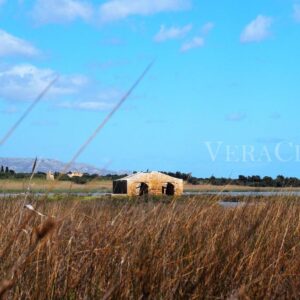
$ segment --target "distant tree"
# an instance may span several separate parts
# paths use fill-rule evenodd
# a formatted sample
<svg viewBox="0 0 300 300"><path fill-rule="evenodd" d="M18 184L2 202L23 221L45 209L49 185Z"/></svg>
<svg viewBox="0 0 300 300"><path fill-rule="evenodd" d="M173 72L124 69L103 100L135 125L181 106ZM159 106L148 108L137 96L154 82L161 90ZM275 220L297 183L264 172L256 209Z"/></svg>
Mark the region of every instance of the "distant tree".
<svg viewBox="0 0 300 300"><path fill-rule="evenodd" d="M5 173L9 173L9 168L7 167L5 167Z"/></svg>
<svg viewBox="0 0 300 300"><path fill-rule="evenodd" d="M239 175L237 184L242 185L246 185L247 181L247 177L242 175Z"/></svg>
<svg viewBox="0 0 300 300"><path fill-rule="evenodd" d="M264 187L270 187L274 186L274 181L272 177L266 176L264 178L263 176L262 183Z"/></svg>
<svg viewBox="0 0 300 300"><path fill-rule="evenodd" d="M296 186L297 179L292 177L288 178L285 178L284 183L285 181L285 186L290 186L288 187Z"/></svg>
<svg viewBox="0 0 300 300"><path fill-rule="evenodd" d="M280 175L279 174L275 180L277 188L278 187L284 187L285 183L285 179L284 176Z"/></svg>
<svg viewBox="0 0 300 300"><path fill-rule="evenodd" d="M46 179L46 175L47 177L46 173L42 172L38 172L35 174L35 178L44 179Z"/></svg>
<svg viewBox="0 0 300 300"><path fill-rule="evenodd" d="M66 174L59 174L59 175L58 177L60 181L71 181L71 178Z"/></svg>
<svg viewBox="0 0 300 300"><path fill-rule="evenodd" d="M252 181L258 183L262 180L261 179L260 176L259 176L255 175L257 176L252 176Z"/></svg>
<svg viewBox="0 0 300 300"><path fill-rule="evenodd" d="M81 177L75 176L71 178L71 181L77 184L85 184L89 181L88 178L84 177Z"/></svg>
<svg viewBox="0 0 300 300"><path fill-rule="evenodd" d="M2 173L4 173L4 168L2 164L1 169L0 173L1 172Z"/></svg>
<svg viewBox="0 0 300 300"><path fill-rule="evenodd" d="M3 173L0 173L0 179L7 179L7 173L6 175L3 171Z"/></svg>
<svg viewBox="0 0 300 300"><path fill-rule="evenodd" d="M216 177L215 176L211 176L209 180L209 183L212 185L216 185Z"/></svg>
<svg viewBox="0 0 300 300"><path fill-rule="evenodd" d="M190 177L189 179L188 177L188 181L187 179L188 183L189 183L193 185L195 185L199 184L199 182L198 178L194 177Z"/></svg>
<svg viewBox="0 0 300 300"><path fill-rule="evenodd" d="M99 175L97 174L91 174L93 175L89 175L91 179L95 179L99 177Z"/></svg>
<svg viewBox="0 0 300 300"><path fill-rule="evenodd" d="M278 175L276 179L277 180L283 182L284 180L285 179L283 175Z"/></svg>
<svg viewBox="0 0 300 300"><path fill-rule="evenodd" d="M19 179L23 179L27 177L28 177L28 175L24 173L16 173L14 176L14 178Z"/></svg>

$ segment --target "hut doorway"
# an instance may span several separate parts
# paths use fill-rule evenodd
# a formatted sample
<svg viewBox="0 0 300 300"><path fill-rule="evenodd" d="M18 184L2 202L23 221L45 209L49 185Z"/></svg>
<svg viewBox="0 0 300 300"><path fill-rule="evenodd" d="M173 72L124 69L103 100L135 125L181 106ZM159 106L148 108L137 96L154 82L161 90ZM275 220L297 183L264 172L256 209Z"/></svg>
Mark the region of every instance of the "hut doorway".
<svg viewBox="0 0 300 300"><path fill-rule="evenodd" d="M166 189L165 191L166 195L171 196L173 196L175 193L175 186L171 183L167 183Z"/></svg>
<svg viewBox="0 0 300 300"><path fill-rule="evenodd" d="M140 184L139 191L139 196L147 195L149 192L149 188L147 184L143 182Z"/></svg>
<svg viewBox="0 0 300 300"><path fill-rule="evenodd" d="M116 194L127 194L127 183L126 181L122 181L118 180L113 182L113 193Z"/></svg>

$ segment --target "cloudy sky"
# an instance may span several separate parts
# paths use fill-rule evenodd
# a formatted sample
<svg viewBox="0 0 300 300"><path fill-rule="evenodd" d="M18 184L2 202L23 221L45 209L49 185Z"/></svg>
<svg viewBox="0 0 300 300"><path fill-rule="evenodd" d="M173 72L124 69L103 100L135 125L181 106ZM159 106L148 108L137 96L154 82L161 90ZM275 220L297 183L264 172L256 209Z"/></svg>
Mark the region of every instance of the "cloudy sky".
<svg viewBox="0 0 300 300"><path fill-rule="evenodd" d="M29 157L52 158L68 161L129 88L149 63L155 59L155 64L149 73L127 101L80 157L79 161L115 170L161 170L193 172L197 176L273 175L300 176L300 140L298 111L300 90L299 78L300 72L300 0L257 0L244 2L229 0L222 1L200 0L113 0L98 1L86 0L0 0L0 134L3 136L47 85L59 74L59 80L4 145L0 148L0 157Z"/></svg>

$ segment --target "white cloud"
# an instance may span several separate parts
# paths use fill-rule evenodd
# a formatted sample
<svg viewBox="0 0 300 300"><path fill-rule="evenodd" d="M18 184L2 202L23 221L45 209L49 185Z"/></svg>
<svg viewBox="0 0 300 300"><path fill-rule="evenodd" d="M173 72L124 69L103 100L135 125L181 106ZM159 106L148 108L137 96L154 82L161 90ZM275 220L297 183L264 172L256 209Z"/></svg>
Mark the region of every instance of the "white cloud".
<svg viewBox="0 0 300 300"><path fill-rule="evenodd" d="M189 33L192 29L192 25L190 24L182 27L174 27L166 28L163 24L161 27L158 33L155 35L154 40L156 42L163 42L167 40L173 39L177 39L185 37L187 33Z"/></svg>
<svg viewBox="0 0 300 300"><path fill-rule="evenodd" d="M202 37L196 36L198 37L195 37L191 40L184 43L181 47L181 52L186 52L192 49L197 48L204 46L205 41L204 40Z"/></svg>
<svg viewBox="0 0 300 300"><path fill-rule="evenodd" d="M80 110L95 111L104 111L112 108L112 105L110 104L105 102L89 101L83 102L85 101L80 102L74 101L76 102L66 101L68 102L63 102L57 105L57 107L61 108L70 109Z"/></svg>
<svg viewBox="0 0 300 300"><path fill-rule="evenodd" d="M32 100L36 98L46 86L49 83L55 78L56 74L52 69L41 69L29 64L20 64L4 69L0 69L0 98L11 101L26 100ZM76 94L80 89L86 85L88 81L86 77L77 75L60 76L59 81L52 87L48 94L50 98L66 95Z"/></svg>
<svg viewBox="0 0 300 300"><path fill-rule="evenodd" d="M214 23L210 22L208 22L202 26L200 31L200 35L195 36L191 39L182 44L181 48L180 49L181 52L186 52L191 50L197 48L203 47L205 43L205 37L214 27Z"/></svg>
<svg viewBox="0 0 300 300"><path fill-rule="evenodd" d="M201 32L205 35L209 33L215 26L213 22L209 22L205 24L204 24L201 29Z"/></svg>
<svg viewBox="0 0 300 300"><path fill-rule="evenodd" d="M116 102L123 96L123 94L120 90L113 88L109 88L105 89L101 90L103 91L98 92L93 96L85 96L83 97L88 99L90 100L70 101L65 101L57 104L57 107L60 108L80 110L95 111L103 111L111 109Z"/></svg>
<svg viewBox="0 0 300 300"><path fill-rule="evenodd" d="M59 108L79 110L100 111L111 109L114 104L123 96L123 92L115 87L100 87L98 82L93 82L86 77L81 75L61 75L58 80L49 91L46 100L52 99L54 107ZM5 68L0 69L0 99L17 106L18 101L33 101L57 75L52 69L41 69L29 64L21 64ZM15 112L6 110L1 113L10 113Z"/></svg>
<svg viewBox="0 0 300 300"><path fill-rule="evenodd" d="M162 12L172 11L176 11L186 9L190 6L190 0L110 0L100 6L99 10L100 18L101 22L109 22L124 19L130 16L135 15L142 15L144 16Z"/></svg>
<svg viewBox="0 0 300 300"><path fill-rule="evenodd" d="M137 15L145 16L163 12L178 11L190 8L191 4L191 0L107 0L103 3L99 5L97 11L95 11L96 6L91 1L87 0L36 0L36 2L32 12L32 15L38 23L64 23L72 21L76 19L81 19L85 21L99 19L102 23L115 21L124 19L130 16Z"/></svg>
<svg viewBox="0 0 300 300"><path fill-rule="evenodd" d="M300 22L300 4L295 4L293 7L293 15L294 19L296 22Z"/></svg>
<svg viewBox="0 0 300 300"><path fill-rule="evenodd" d="M13 56L17 55L28 56L35 56L39 54L39 51L32 45L28 42L24 40L14 36L10 34L5 31L0 29L0 57L3 56Z"/></svg>
<svg viewBox="0 0 300 300"><path fill-rule="evenodd" d="M40 23L63 23L72 21L76 19L82 19L86 21L90 19L93 14L93 10L92 5L85 1L73 0L37 0L32 13L34 18Z"/></svg>
<svg viewBox="0 0 300 300"><path fill-rule="evenodd" d="M268 17L260 15L258 17L249 24L246 27L242 33L240 39L242 43L259 42L267 38L270 34L270 28L273 22L271 17Z"/></svg>

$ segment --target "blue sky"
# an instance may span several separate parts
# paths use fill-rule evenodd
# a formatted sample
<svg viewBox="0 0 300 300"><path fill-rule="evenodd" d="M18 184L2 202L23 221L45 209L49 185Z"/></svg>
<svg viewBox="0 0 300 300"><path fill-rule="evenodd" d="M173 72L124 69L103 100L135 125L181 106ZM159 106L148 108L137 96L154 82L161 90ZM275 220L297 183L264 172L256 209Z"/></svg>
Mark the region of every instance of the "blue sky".
<svg viewBox="0 0 300 300"><path fill-rule="evenodd" d="M245 2L229 0L222 1L206 0L110 0L103 1L55 0L20 0L16 1L0 0L0 134L3 136L48 83L59 73L60 79L0 150L0 157L29 157L54 158L67 162L152 60L156 59L155 65L132 95L80 157L79 161L115 170L158 170L191 172L198 176L271 175L300 176L300 138L298 122L300 59L300 1L280 0L256 0Z"/></svg>

